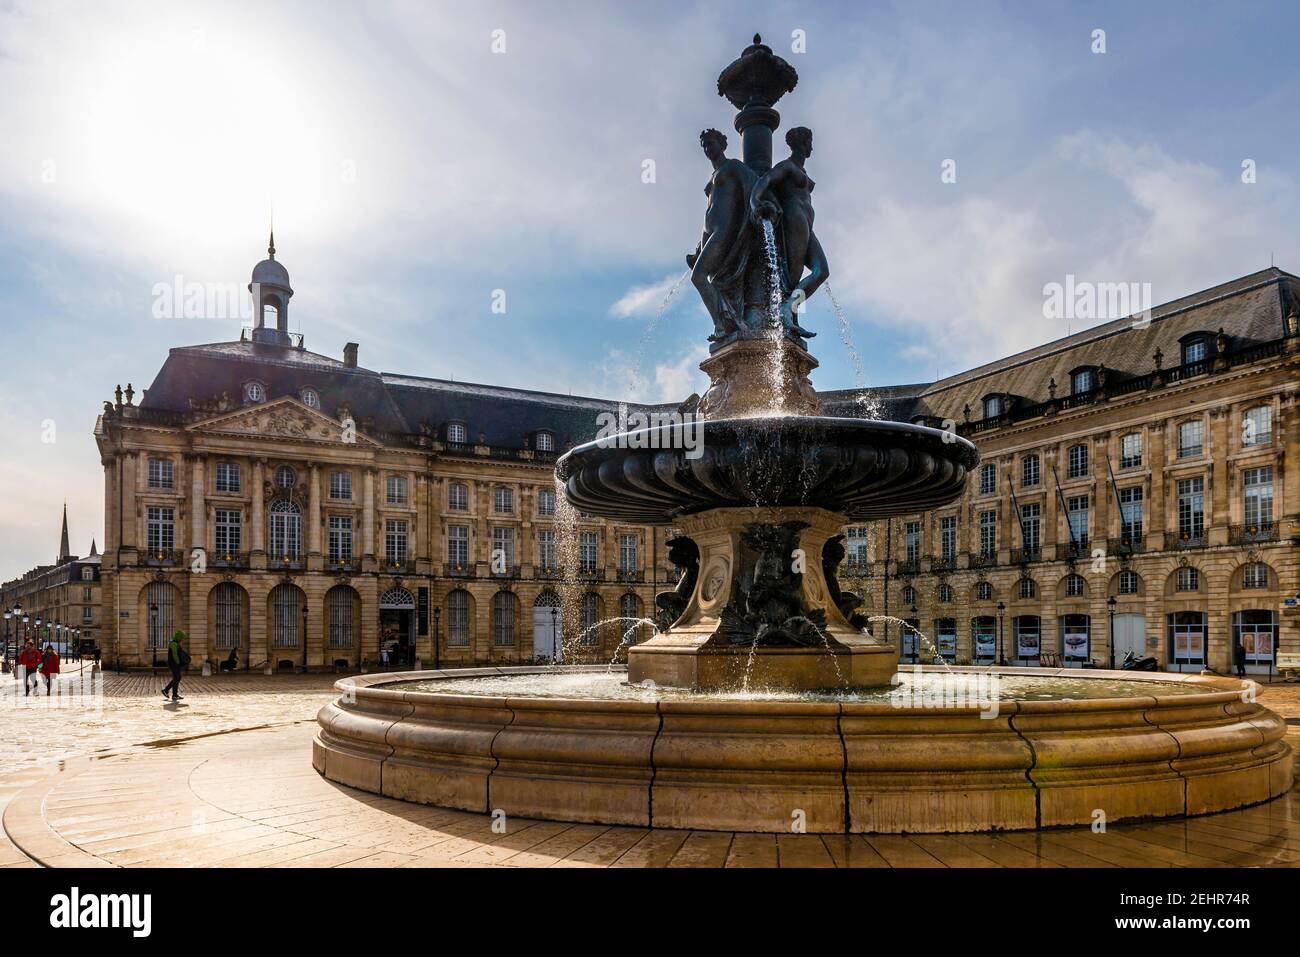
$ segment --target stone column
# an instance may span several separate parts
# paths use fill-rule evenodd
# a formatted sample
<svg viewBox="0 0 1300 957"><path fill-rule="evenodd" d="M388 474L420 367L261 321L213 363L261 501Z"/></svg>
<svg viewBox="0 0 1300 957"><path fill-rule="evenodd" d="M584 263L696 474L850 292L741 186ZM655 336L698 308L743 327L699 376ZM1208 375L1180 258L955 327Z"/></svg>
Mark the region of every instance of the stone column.
<svg viewBox="0 0 1300 957"><path fill-rule="evenodd" d="M1206 501L1212 504L1205 520L1209 546L1226 545L1229 537L1229 526L1232 520L1229 496L1230 482L1228 467L1228 457L1230 453L1228 424L1229 408L1219 407L1210 412L1210 426L1209 453L1212 465L1210 481L1211 487Z"/></svg>
<svg viewBox="0 0 1300 957"><path fill-rule="evenodd" d="M367 467L364 474L363 481L362 562L373 562L375 554L375 502L374 498L376 469Z"/></svg>
<svg viewBox="0 0 1300 957"><path fill-rule="evenodd" d="M138 453L127 451L119 459L119 479L122 489L120 523L121 547L133 549L139 546L137 518L136 493L138 482Z"/></svg>
<svg viewBox="0 0 1300 957"><path fill-rule="evenodd" d="M1063 522L1068 523L1068 516L1061 515L1060 493L1058 491L1059 471L1057 467L1059 446L1044 451L1041 464L1040 483L1044 493L1044 500L1041 507L1042 524L1041 539L1043 560L1051 560L1065 557L1065 547L1071 539L1067 529L1060 528ZM1062 547L1058 549L1057 543L1062 543Z"/></svg>
<svg viewBox="0 0 1300 957"><path fill-rule="evenodd" d="M189 545L190 549L201 548L206 549L206 480L205 457L198 453L187 456L191 469L191 535Z"/></svg>
<svg viewBox="0 0 1300 957"><path fill-rule="evenodd" d="M1165 444L1164 423L1158 423L1150 429L1147 438L1150 475L1150 487L1145 517L1147 536L1147 552L1157 552L1163 549L1163 535L1166 527L1165 514Z"/></svg>
<svg viewBox="0 0 1300 957"><path fill-rule="evenodd" d="M323 570L323 563L321 541L322 536L321 501L321 477L319 465L311 464L309 472L309 493L307 541L307 562L309 570Z"/></svg>
<svg viewBox="0 0 1300 957"><path fill-rule="evenodd" d="M1111 505L1114 495L1109 482L1108 462L1110 458L1111 434L1107 432L1098 436L1093 446L1091 466L1092 478L1092 493L1095 515L1091 522L1089 551L1099 547L1107 550L1110 531Z"/></svg>
<svg viewBox="0 0 1300 957"><path fill-rule="evenodd" d="M110 456L102 459L104 471L104 514L103 555L105 560L116 555L116 551L121 543L118 524L120 517L118 506L118 475L119 459Z"/></svg>
<svg viewBox="0 0 1300 957"><path fill-rule="evenodd" d="M265 475L266 459L258 458L253 461L252 490L252 501L250 523L250 539L251 543L250 565L254 568L266 568L265 539L266 524L265 519Z"/></svg>

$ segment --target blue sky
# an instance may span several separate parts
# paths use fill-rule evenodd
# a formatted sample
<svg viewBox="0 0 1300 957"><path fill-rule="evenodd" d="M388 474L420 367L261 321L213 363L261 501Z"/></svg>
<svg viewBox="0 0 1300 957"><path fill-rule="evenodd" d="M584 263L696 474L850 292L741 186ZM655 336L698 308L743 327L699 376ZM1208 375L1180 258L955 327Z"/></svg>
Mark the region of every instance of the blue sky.
<svg viewBox="0 0 1300 957"><path fill-rule="evenodd" d="M90 429L116 383L146 387L171 347L236 337L239 318L157 319L152 312L158 282L244 283L263 251L272 206L279 254L297 289L290 315L311 349L336 356L355 339L367 368L577 393L667 400L696 390L708 321L688 283L652 331L654 309L699 237L708 169L696 136L709 125L734 135L731 108L715 94L716 74L759 32L800 71L799 87L779 104L783 125L814 128L817 225L863 367L850 363L823 295L808 306L819 389L930 380L1071 331L1043 317L1043 284L1065 279L1150 283L1157 303L1269 265L1299 270L1297 6L1279 3L710 3L393 3L2 3L0 8L0 128L0 308L9 345L0 406L0 578L54 557L61 502L68 500L74 552L102 537L102 475ZM956 183L940 182L941 163L955 161ZM806 53L791 52L792 31L805 31ZM1240 181L1245 159L1256 162L1256 182ZM491 311L496 289L506 292L506 314ZM505 53L492 53L493 30L504 30ZM1095 29L1105 30L1106 52L1092 52ZM655 182L642 182L644 160L655 161Z"/></svg>

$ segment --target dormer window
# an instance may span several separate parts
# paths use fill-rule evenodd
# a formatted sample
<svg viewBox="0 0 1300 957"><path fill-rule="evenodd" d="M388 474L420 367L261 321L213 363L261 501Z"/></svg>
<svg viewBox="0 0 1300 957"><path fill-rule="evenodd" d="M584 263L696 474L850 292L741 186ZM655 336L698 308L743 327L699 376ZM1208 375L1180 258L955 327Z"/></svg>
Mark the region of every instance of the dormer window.
<svg viewBox="0 0 1300 957"><path fill-rule="evenodd" d="M1209 336L1202 334L1198 334L1183 339L1181 343L1183 365L1199 363L1206 361L1209 354Z"/></svg>
<svg viewBox="0 0 1300 957"><path fill-rule="evenodd" d="M250 403L261 403L265 401L266 397L265 387L260 382L252 381L245 384L245 398Z"/></svg>
<svg viewBox="0 0 1300 957"><path fill-rule="evenodd" d="M1096 371L1094 367L1083 367L1072 371L1071 376L1071 392L1074 396L1090 392L1096 387Z"/></svg>
<svg viewBox="0 0 1300 957"><path fill-rule="evenodd" d="M301 402L308 407L317 410L320 408L320 400L319 395L313 388L304 388L300 394Z"/></svg>
<svg viewBox="0 0 1300 957"><path fill-rule="evenodd" d="M468 442L468 433L466 425L461 422L452 422L447 425L446 429L447 441L451 443L462 444Z"/></svg>
<svg viewBox="0 0 1300 957"><path fill-rule="evenodd" d="M536 450L543 452L553 452L555 449L555 442L553 433L544 430L536 433Z"/></svg>
<svg viewBox="0 0 1300 957"><path fill-rule="evenodd" d="M1004 406L1003 396L998 394L986 396L983 400L983 413L985 419L997 418L1003 414Z"/></svg>

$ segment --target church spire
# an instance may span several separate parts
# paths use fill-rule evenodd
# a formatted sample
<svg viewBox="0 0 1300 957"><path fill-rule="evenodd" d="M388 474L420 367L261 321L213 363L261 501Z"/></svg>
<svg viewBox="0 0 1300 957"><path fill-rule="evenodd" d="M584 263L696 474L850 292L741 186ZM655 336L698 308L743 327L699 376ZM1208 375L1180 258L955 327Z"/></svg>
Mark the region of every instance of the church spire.
<svg viewBox="0 0 1300 957"><path fill-rule="evenodd" d="M65 502L63 508L62 528L59 554L58 559L58 565L66 562L70 557L70 551L66 504Z"/></svg>

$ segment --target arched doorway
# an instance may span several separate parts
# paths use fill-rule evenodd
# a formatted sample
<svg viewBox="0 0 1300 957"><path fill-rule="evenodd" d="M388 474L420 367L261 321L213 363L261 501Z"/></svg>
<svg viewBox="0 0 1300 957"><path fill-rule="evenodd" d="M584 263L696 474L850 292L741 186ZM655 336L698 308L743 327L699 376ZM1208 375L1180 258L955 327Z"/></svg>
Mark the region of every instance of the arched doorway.
<svg viewBox="0 0 1300 957"><path fill-rule="evenodd" d="M145 627L145 656L152 658L156 664L177 627L177 622L181 620L179 588L167 581L155 581L148 584L141 594L143 610L141 618Z"/></svg>
<svg viewBox="0 0 1300 957"><path fill-rule="evenodd" d="M381 661L384 650L388 652L389 664L405 666L414 664L415 644L415 598L406 588L394 587L382 593L379 602L379 621Z"/></svg>
<svg viewBox="0 0 1300 957"><path fill-rule="evenodd" d="M212 637L212 649L218 659L220 670L232 670L250 665L245 641L247 637L249 597L244 588L235 582L223 581L216 585L211 593L209 618Z"/></svg>
<svg viewBox="0 0 1300 957"><path fill-rule="evenodd" d="M358 647L360 631L360 595L349 585L337 585L326 592L325 607L327 630L327 659L337 664L349 665Z"/></svg>
<svg viewBox="0 0 1300 957"><path fill-rule="evenodd" d="M302 647L305 603L305 596L302 590L294 584L283 582L272 589L268 597L268 611L267 624L269 644L268 658L279 669L295 667L298 651Z"/></svg>
<svg viewBox="0 0 1300 957"><path fill-rule="evenodd" d="M561 600L555 592L548 590L542 592L535 601L533 607L533 655L535 659L557 662L561 661L563 656L562 640L560 636L562 623Z"/></svg>

